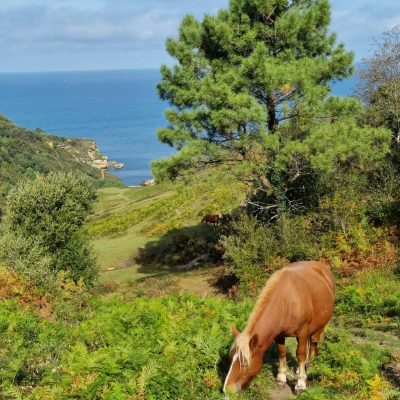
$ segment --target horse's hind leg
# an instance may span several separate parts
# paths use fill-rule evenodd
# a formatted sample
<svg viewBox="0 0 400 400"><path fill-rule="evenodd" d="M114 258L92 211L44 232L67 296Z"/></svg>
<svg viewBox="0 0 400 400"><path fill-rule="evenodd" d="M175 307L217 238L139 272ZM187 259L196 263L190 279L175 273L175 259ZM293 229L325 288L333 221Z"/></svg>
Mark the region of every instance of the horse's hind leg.
<svg viewBox="0 0 400 400"><path fill-rule="evenodd" d="M307 377L306 373L307 351L307 343L309 339L307 335L303 336L298 336L298 344L296 353L296 357L298 361L299 367L298 372L299 370L297 383L295 387L295 391L298 392L302 390L306 389L306 383Z"/></svg>
<svg viewBox="0 0 400 400"><path fill-rule="evenodd" d="M279 336L276 340L277 347L278 351L279 362L279 366L277 378L278 383L286 383L287 366L286 365L286 350L285 339L283 336Z"/></svg>

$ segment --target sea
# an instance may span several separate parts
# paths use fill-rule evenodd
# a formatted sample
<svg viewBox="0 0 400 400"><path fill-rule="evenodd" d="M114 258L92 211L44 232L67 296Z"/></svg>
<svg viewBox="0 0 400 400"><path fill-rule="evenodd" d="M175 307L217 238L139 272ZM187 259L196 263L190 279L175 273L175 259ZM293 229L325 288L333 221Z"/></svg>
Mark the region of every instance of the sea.
<svg viewBox="0 0 400 400"><path fill-rule="evenodd" d="M171 147L159 142L156 135L157 128L167 126L163 111L169 106L160 100L157 94L156 86L160 79L159 69L138 70L23 73L0 73L0 113L12 120L15 124L31 129L39 128L49 133L69 137L86 138L95 140L101 152L112 160L124 163L124 169L110 171L128 185L135 186L152 177L150 166L151 161L172 155L174 151ZM332 93L339 95L349 95L354 91L355 77L345 81L333 83Z"/></svg>

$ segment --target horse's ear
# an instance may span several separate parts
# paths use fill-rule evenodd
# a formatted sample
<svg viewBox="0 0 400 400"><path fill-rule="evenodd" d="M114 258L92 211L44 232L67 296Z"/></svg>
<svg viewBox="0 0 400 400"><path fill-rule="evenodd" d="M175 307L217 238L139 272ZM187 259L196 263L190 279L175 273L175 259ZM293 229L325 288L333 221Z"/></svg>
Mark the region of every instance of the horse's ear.
<svg viewBox="0 0 400 400"><path fill-rule="evenodd" d="M258 343L258 336L259 335L255 334L251 337L249 344L250 348L253 349L257 347Z"/></svg>
<svg viewBox="0 0 400 400"><path fill-rule="evenodd" d="M232 335L235 337L237 337L240 333L240 332L234 324L231 328Z"/></svg>

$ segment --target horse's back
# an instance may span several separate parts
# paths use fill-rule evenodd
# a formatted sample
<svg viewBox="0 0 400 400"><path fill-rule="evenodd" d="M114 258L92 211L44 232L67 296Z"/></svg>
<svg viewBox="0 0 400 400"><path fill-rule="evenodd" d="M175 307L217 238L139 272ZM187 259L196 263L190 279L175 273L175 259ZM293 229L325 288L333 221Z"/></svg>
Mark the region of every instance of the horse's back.
<svg viewBox="0 0 400 400"><path fill-rule="evenodd" d="M335 284L333 275L330 269L327 265L320 262L314 261L300 261L290 264L285 268L289 273L294 275L292 279L296 281L300 279L298 278L305 279L317 287L327 287L334 297Z"/></svg>
<svg viewBox="0 0 400 400"><path fill-rule="evenodd" d="M326 325L333 314L335 285L333 276L328 266L322 263L314 261L298 262L291 264L284 268L281 280L281 295L287 303L290 315L290 319L297 320L299 324L307 325L311 331L316 330Z"/></svg>

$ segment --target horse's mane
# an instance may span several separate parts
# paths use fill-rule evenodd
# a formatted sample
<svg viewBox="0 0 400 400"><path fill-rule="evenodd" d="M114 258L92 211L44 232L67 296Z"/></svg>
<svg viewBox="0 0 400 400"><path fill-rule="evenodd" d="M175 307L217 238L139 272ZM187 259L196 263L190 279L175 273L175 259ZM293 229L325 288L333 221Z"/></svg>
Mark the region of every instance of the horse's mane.
<svg viewBox="0 0 400 400"><path fill-rule="evenodd" d="M266 305L270 298L273 291L281 276L287 270L284 268L271 275L259 296L253 310L248 319L247 325L243 332L237 336L232 346L232 351L236 349L241 367L244 363L249 366L251 363L251 353L250 346L251 334L255 325L258 321L260 316L264 310Z"/></svg>

